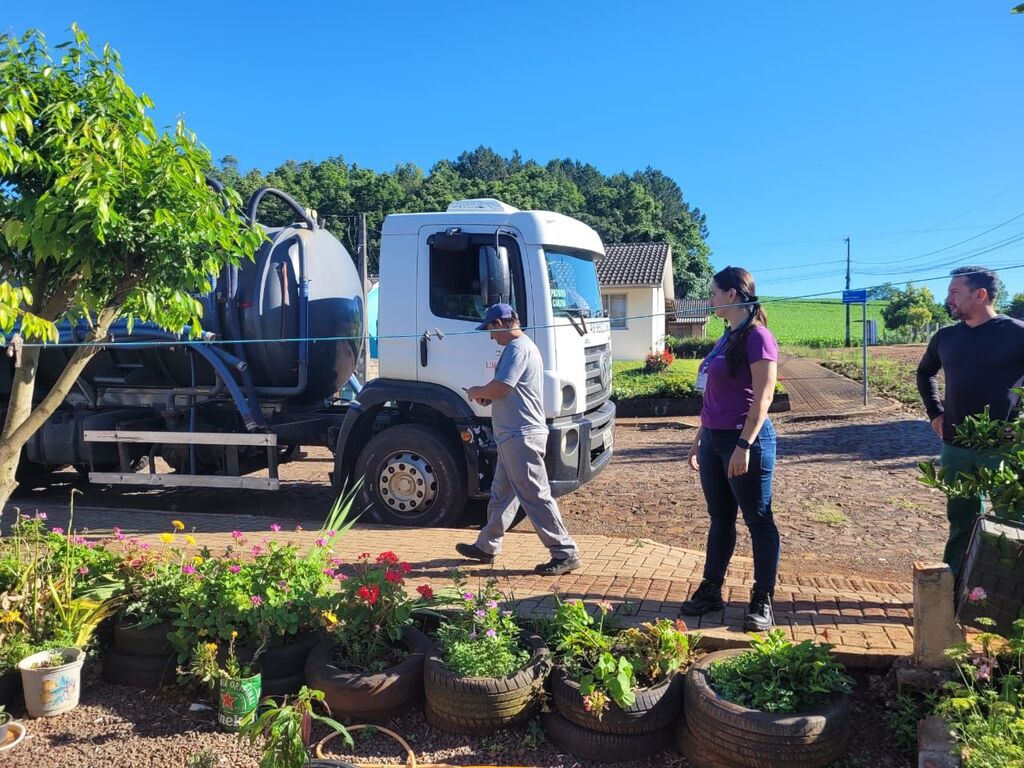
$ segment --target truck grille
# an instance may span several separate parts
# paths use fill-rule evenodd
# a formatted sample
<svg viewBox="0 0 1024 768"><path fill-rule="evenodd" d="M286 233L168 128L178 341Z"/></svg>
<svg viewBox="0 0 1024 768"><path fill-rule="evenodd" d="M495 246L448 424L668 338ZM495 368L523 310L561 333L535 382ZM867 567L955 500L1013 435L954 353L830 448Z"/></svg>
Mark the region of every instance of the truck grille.
<svg viewBox="0 0 1024 768"><path fill-rule="evenodd" d="M609 343L585 348L585 364L586 410L589 411L601 405L610 397L611 389L611 371L610 348ZM604 374L605 380L601 379Z"/></svg>

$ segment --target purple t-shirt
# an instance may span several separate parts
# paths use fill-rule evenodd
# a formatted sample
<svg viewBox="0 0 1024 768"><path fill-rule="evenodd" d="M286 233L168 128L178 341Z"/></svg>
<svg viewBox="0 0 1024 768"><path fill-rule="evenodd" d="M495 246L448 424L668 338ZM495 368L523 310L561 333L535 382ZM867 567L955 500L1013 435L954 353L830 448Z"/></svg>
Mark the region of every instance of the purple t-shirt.
<svg viewBox="0 0 1024 768"><path fill-rule="evenodd" d="M724 350L713 358L707 371L708 375L701 412L701 426L713 429L741 429L747 417L754 398L750 365L761 360L778 361L778 343L765 326L755 326L746 337L746 352L747 364L741 364L734 379L730 374L729 367Z"/></svg>

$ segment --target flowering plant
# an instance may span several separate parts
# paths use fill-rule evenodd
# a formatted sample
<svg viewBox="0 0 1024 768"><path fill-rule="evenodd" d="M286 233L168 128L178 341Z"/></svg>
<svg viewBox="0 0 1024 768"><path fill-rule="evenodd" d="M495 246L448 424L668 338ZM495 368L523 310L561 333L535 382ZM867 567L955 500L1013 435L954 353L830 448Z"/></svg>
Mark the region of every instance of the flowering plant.
<svg viewBox="0 0 1024 768"><path fill-rule="evenodd" d="M457 570L451 573L455 588L460 597L460 611L456 617L442 624L438 630L444 662L449 669L461 676L500 677L509 675L520 669L529 661L530 655L520 644L520 630L513 617L512 611L501 608L502 594L496 589L497 580L492 578L476 593L467 590L465 580Z"/></svg>
<svg viewBox="0 0 1024 768"><path fill-rule="evenodd" d="M322 617L336 644L336 658L340 664L366 671L378 671L393 665L400 656L394 645L401 637L405 626L410 623L413 609L423 600L413 600L404 589L405 577L411 570L409 563L402 561L394 552L386 551L374 558L367 551L359 556L353 574L342 579L338 596L330 610L323 611ZM421 599L433 594L429 587L420 587Z"/></svg>
<svg viewBox="0 0 1024 768"><path fill-rule="evenodd" d="M1013 622L1013 631L1009 639L988 630L979 633L972 643L961 643L945 651L956 663L959 679L947 684L936 709L945 719L958 743L965 768L1019 765L1024 764L1024 618ZM979 624L990 625L990 620L981 618Z"/></svg>
<svg viewBox="0 0 1024 768"><path fill-rule="evenodd" d="M219 660L219 645L214 642L203 642L197 643L191 655L191 659L187 671L208 688L211 692L215 691L218 681L222 679L240 679L254 675L253 667L241 663L236 653L235 642L238 636L238 631L232 631L229 639L223 668Z"/></svg>
<svg viewBox="0 0 1024 768"><path fill-rule="evenodd" d="M605 619L612 607L606 600L597 602L600 617L596 622L580 600L559 601L555 616L551 622L553 643L568 676L579 684L585 708L599 720L611 701L623 709L635 704L635 693L638 688L649 687L686 666L692 661L699 634L687 635L685 622L665 619L617 632L606 632Z"/></svg>
<svg viewBox="0 0 1024 768"><path fill-rule="evenodd" d="M646 355L645 360L645 373L655 373L663 371L669 368L674 361L674 357L671 351L666 347L660 352L651 352Z"/></svg>

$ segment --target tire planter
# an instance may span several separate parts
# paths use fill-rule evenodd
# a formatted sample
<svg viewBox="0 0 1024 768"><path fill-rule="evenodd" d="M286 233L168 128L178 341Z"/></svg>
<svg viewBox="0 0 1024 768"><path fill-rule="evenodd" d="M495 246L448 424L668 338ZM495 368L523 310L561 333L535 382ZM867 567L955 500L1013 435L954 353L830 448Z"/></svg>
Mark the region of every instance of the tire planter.
<svg viewBox="0 0 1024 768"><path fill-rule="evenodd" d="M486 734L522 723L531 718L540 708L544 684L552 666L549 650L540 636L524 632L521 636L521 644L532 653L529 662L515 674L499 678L485 677L463 677L451 671L444 664L440 643L435 643L424 663L424 684L426 703L426 719L431 725L448 732L462 734Z"/></svg>
<svg viewBox="0 0 1024 768"><path fill-rule="evenodd" d="M548 740L560 750L586 759L603 762L630 761L654 756L672 747L673 732L671 728L650 733L630 734L605 733L589 730L567 720L555 713L546 713L541 716L542 724Z"/></svg>
<svg viewBox="0 0 1024 768"><path fill-rule="evenodd" d="M978 517L972 531L959 582L956 598L956 618L959 623L986 631L993 631L1008 637L1012 635L1014 622L1024 609L1024 525L990 516ZM972 602L969 598L971 591L979 586L988 594L984 601ZM995 621L994 626L987 626L982 621Z"/></svg>
<svg viewBox="0 0 1024 768"><path fill-rule="evenodd" d="M22 684L20 671L15 669L10 672L0 675L0 706L5 707L9 711L13 704L22 700Z"/></svg>
<svg viewBox="0 0 1024 768"><path fill-rule="evenodd" d="M685 685L685 675L674 674L652 687L637 689L635 704L624 710L611 700L601 719L586 711L579 684L569 678L560 667L552 675L552 708L563 718L583 728L599 733L628 734L652 733L671 728L678 718L683 707L683 693Z"/></svg>
<svg viewBox="0 0 1024 768"><path fill-rule="evenodd" d="M264 696L283 696L297 693L305 682L305 665L310 652L325 636L321 633L307 633L294 636L291 641L279 646L267 648L259 657L258 664L262 672L262 690ZM241 649L238 656L247 662L251 662L253 649Z"/></svg>
<svg viewBox="0 0 1024 768"><path fill-rule="evenodd" d="M709 682L711 664L743 653L744 649L732 649L709 654L695 663L686 675L685 698L685 716L677 725L677 740L683 748L699 750L721 764L749 768L820 768L836 761L844 754L849 734L850 708L848 695L840 694L818 708L807 712L783 714L767 713L746 708L725 700L712 689Z"/></svg>
<svg viewBox="0 0 1024 768"><path fill-rule="evenodd" d="M167 637L174 629L170 623L162 623L141 628L119 618L115 623L113 633L113 648L105 651L102 657L102 678L111 684L152 689L174 685L177 678L176 655Z"/></svg>
<svg viewBox="0 0 1024 768"><path fill-rule="evenodd" d="M425 658L431 647L429 638L413 626L404 628L401 642L409 652L404 660L391 668L375 673L354 673L341 671L334 662L334 641L328 638L316 643L306 660L305 675L308 686L325 692L325 699L335 719L362 722L380 723L421 705L424 691L423 672Z"/></svg>

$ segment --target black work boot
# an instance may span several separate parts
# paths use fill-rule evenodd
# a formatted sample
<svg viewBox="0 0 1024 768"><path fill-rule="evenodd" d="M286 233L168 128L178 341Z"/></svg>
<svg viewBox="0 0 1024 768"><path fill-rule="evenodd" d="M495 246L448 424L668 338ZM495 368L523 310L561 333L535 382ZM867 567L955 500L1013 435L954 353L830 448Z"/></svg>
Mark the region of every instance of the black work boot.
<svg viewBox="0 0 1024 768"><path fill-rule="evenodd" d="M680 614L688 616L698 616L710 612L724 609L725 603L722 598L721 584L705 579L688 599L681 604Z"/></svg>
<svg viewBox="0 0 1024 768"><path fill-rule="evenodd" d="M455 546L456 551L465 558L477 561L486 564L492 564L495 559L495 555L487 553L474 544L463 543L459 542Z"/></svg>
<svg viewBox="0 0 1024 768"><path fill-rule="evenodd" d="M744 630L755 632L767 631L774 626L774 622L771 593L754 589L751 593L751 597L747 613L744 619Z"/></svg>
<svg viewBox="0 0 1024 768"><path fill-rule="evenodd" d="M576 570L581 567L582 563L578 556L574 556L569 558L560 559L552 557L549 562L537 565L534 570L537 573L548 576L556 576Z"/></svg>

